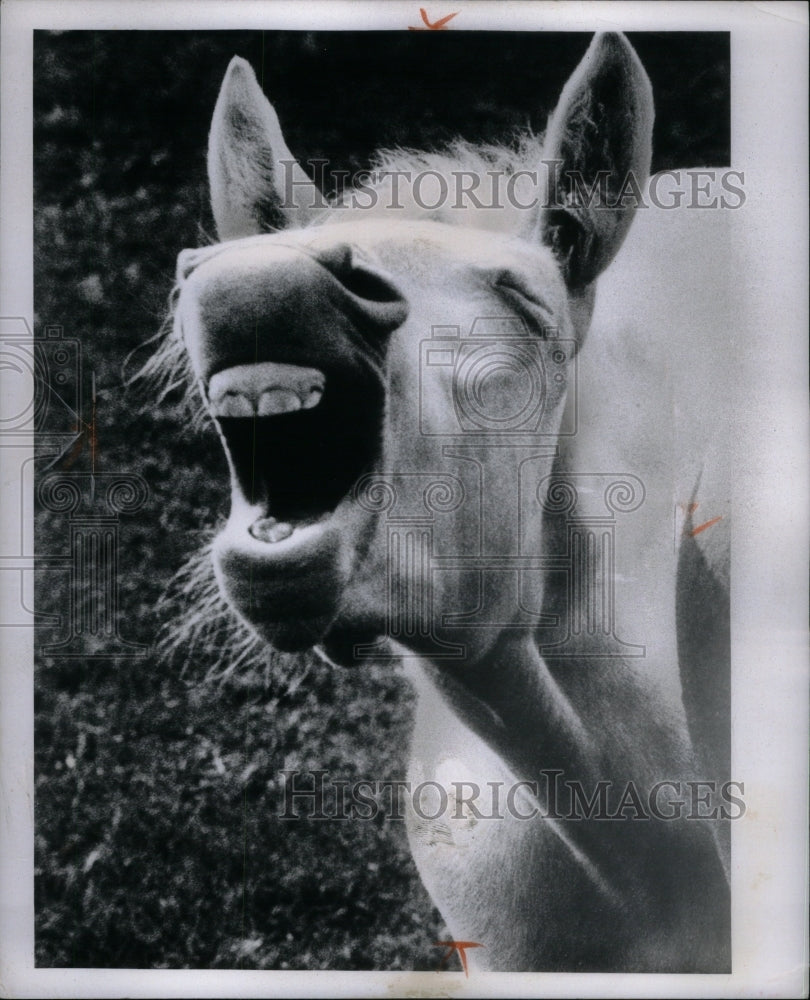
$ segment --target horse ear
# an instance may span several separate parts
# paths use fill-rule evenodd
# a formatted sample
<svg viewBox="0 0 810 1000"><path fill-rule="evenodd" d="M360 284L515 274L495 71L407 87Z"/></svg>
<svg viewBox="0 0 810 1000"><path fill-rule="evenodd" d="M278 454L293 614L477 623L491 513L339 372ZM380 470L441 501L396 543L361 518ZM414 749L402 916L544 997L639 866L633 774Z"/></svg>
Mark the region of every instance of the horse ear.
<svg viewBox="0 0 810 1000"><path fill-rule="evenodd" d="M208 171L212 208L218 234L222 241L252 235L293 224L300 225L326 206L325 200L292 155L284 140L276 113L264 95L249 64L243 59L234 56L227 70L213 115L208 148Z"/></svg>
<svg viewBox="0 0 810 1000"><path fill-rule="evenodd" d="M625 237L649 176L654 113L651 84L636 54L624 35L615 33L597 34L564 89L545 136L544 159L550 172L549 188L540 221L541 239L554 251L570 289L580 289L592 282L611 261Z"/></svg>

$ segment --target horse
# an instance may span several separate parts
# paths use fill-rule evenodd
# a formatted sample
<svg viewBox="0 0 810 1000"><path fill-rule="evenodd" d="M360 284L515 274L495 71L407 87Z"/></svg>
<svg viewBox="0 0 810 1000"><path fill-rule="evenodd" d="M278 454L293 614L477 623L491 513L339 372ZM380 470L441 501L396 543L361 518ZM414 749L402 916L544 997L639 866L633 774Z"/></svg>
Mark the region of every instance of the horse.
<svg viewBox="0 0 810 1000"><path fill-rule="evenodd" d="M729 823L741 805L729 791L729 481L723 344L735 323L724 232L729 213L658 210L644 200L651 159L653 96L647 73L624 35L598 33L564 88L542 139L530 135L514 148L475 148L459 141L445 152L383 154L375 177L329 204L289 151L275 112L245 60L231 60L214 111L207 154L211 201L219 242L179 253L173 333L225 449L231 478L230 514L210 549L218 587L239 619L275 651L316 650L337 666L360 669L371 660L401 665L418 690L408 780L447 807L440 814L412 798L407 805L408 838L419 874L456 941L473 942L471 970L717 972L730 971ZM448 195L458 177L503 180L498 205ZM394 176L422 180L392 188Z"/></svg>

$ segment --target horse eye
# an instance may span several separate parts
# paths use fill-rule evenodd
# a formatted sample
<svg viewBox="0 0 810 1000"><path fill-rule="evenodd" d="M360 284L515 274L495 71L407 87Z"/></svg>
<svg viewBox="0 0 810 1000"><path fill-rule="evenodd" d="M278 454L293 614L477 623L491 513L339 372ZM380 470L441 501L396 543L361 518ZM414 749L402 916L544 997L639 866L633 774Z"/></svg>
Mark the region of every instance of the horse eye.
<svg viewBox="0 0 810 1000"><path fill-rule="evenodd" d="M552 318L552 311L547 303L538 292L528 285L526 281L512 272L504 272L497 276L494 283L496 288L514 302L523 311L529 310L535 317L539 310L542 314L541 318L547 321Z"/></svg>

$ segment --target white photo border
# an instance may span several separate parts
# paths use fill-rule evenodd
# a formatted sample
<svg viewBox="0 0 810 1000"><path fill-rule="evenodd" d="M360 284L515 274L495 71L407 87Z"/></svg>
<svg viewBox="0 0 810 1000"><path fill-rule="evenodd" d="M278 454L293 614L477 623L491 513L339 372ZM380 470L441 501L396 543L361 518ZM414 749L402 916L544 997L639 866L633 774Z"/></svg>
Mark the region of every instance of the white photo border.
<svg viewBox="0 0 810 1000"><path fill-rule="evenodd" d="M751 445L748 463L736 471L732 562L733 776L745 781L746 816L733 827L733 973L729 975L527 974L389 973L92 970L33 967L33 637L27 629L0 629L0 726L2 774L0 813L0 994L17 997L286 996L435 996L674 997L801 996L807 991L808 644L807 639L808 470L807 343L808 194L807 97L808 12L804 3L480 2L455 1L428 8L433 16L459 10L455 25L466 30L718 30L731 32L732 166L746 170L746 229L758 249L757 268L739 277L762 335L762 364L767 354L767 374L750 373L753 389L744 432ZM33 29L239 29L405 30L419 18L419 2L274 2L242 0L92 0L76 4L43 0L5 0L2 13L2 142L0 266L0 317L23 317L33 330L32 137ZM21 487L2 475L3 501ZM33 518L29 495L24 518ZM19 599L3 591L3 602Z"/></svg>

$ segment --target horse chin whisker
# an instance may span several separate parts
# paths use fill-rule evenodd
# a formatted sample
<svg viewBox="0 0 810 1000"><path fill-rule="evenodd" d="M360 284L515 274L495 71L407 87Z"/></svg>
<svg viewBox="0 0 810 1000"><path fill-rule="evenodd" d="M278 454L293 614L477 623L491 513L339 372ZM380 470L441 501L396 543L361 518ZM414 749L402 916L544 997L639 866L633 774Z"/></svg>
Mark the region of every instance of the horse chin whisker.
<svg viewBox="0 0 810 1000"><path fill-rule="evenodd" d="M179 286L175 286L170 296L169 312L157 333L141 346L158 345L154 351L134 374L125 379L126 386L145 385L149 400L143 407L144 411L154 412L156 405L166 407L174 397L179 415L193 431L197 432L211 424L211 418L200 394L183 341L176 315L176 306L179 295ZM132 351L125 361L125 367L133 361L136 351Z"/></svg>
<svg viewBox="0 0 810 1000"><path fill-rule="evenodd" d="M168 665L179 668L180 675L191 684L206 687L231 683L256 685L291 693L299 687L311 667L311 658L303 654L284 654L273 650L236 615L221 593L214 575L210 540L191 556L170 582L156 609L166 618L157 641L157 656Z"/></svg>

